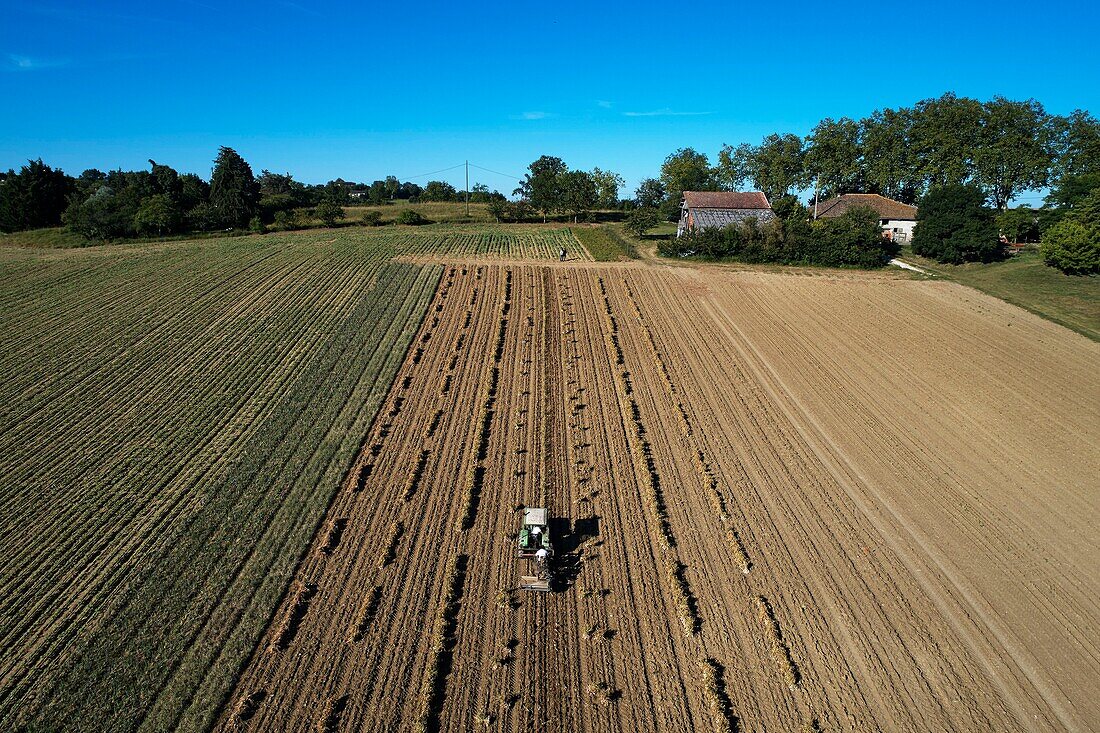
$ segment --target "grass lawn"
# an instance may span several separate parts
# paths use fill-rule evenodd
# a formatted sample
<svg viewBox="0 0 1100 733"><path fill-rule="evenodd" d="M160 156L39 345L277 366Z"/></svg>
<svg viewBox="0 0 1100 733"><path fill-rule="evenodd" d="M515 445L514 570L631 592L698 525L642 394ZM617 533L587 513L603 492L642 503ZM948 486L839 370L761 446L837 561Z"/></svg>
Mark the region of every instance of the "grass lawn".
<svg viewBox="0 0 1100 733"><path fill-rule="evenodd" d="M0 234L0 246L12 246L32 248L71 248L92 246L96 243L80 235L61 227L22 231L6 234Z"/></svg>
<svg viewBox="0 0 1100 733"><path fill-rule="evenodd" d="M943 277L949 278L1016 305L1100 342L1100 278L1067 276L1044 264L1036 251L1028 250L1004 261L990 264L972 263L961 265L947 265L913 255L908 249L901 254L903 258Z"/></svg>

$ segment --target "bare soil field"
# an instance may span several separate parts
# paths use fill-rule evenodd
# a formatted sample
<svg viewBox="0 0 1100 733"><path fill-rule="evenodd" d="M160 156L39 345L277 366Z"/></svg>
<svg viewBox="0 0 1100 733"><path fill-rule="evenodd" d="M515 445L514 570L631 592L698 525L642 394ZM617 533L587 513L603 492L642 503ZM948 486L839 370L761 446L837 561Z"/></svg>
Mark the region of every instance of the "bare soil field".
<svg viewBox="0 0 1100 733"><path fill-rule="evenodd" d="M1088 730L1100 726L1098 654L1100 346L1070 332L960 286L871 275L791 275L635 265L550 265L469 261L445 264L438 288L364 445L218 720L222 730L670 731L713 730ZM549 507L560 575L558 592L540 595L515 590L521 572L514 539L523 505Z"/></svg>

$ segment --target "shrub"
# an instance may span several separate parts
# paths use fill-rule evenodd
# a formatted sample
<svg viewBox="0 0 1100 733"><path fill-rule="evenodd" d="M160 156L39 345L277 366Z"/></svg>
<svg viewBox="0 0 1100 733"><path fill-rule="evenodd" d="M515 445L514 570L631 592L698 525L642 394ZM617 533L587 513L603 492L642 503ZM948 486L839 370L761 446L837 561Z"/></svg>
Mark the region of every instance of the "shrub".
<svg viewBox="0 0 1100 733"><path fill-rule="evenodd" d="M133 218L133 227L140 234L161 236L169 233L178 228L180 221L179 212L168 195L160 194L145 199L136 212Z"/></svg>
<svg viewBox="0 0 1100 733"><path fill-rule="evenodd" d="M268 231L260 216L256 215L250 221L249 226L249 230L258 234L264 234Z"/></svg>
<svg viewBox="0 0 1100 733"><path fill-rule="evenodd" d="M878 213L869 208L856 207L838 217L817 221L813 227L812 243L808 253L815 264L836 266L851 265L862 267L882 267L897 253L897 244L882 236Z"/></svg>
<svg viewBox="0 0 1100 733"><path fill-rule="evenodd" d="M322 221L325 226L330 227L334 226L336 222L344 217L344 209L334 202L329 200L325 200L318 204L315 210L315 216Z"/></svg>
<svg viewBox="0 0 1100 733"><path fill-rule="evenodd" d="M208 202L200 202L189 211L186 216L186 224L189 229L202 232L212 231L218 227L217 214L213 207Z"/></svg>
<svg viewBox="0 0 1100 733"><path fill-rule="evenodd" d="M918 255L932 258L944 263L959 264L970 261L991 262L1001 257L1003 248L998 240L993 211L985 206L985 195L980 188L970 185L953 185L930 190L920 204L913 239L913 252Z"/></svg>
<svg viewBox="0 0 1100 733"><path fill-rule="evenodd" d="M412 209L405 209L398 214L396 221L398 224L415 226L429 223L429 221L418 212Z"/></svg>
<svg viewBox="0 0 1100 733"><path fill-rule="evenodd" d="M62 217L63 223L71 230L89 239L101 239L108 240L130 235L132 231L132 223L133 215L117 204L116 198L107 187L103 187L85 201L80 203L75 202L67 208ZM200 205L208 208L206 204Z"/></svg>
<svg viewBox="0 0 1100 733"><path fill-rule="evenodd" d="M507 216L509 206L507 201L503 199L493 199L488 203L487 208L488 213L498 222L503 222Z"/></svg>
<svg viewBox="0 0 1100 733"><path fill-rule="evenodd" d="M258 203L260 215L265 223L273 221L278 211L289 210L295 208L297 202L293 196L289 194L272 194L262 197Z"/></svg>
<svg viewBox="0 0 1100 733"><path fill-rule="evenodd" d="M1039 230L1038 223L1039 219L1035 211L1025 205L1012 209L1008 209L996 215L996 222L999 230L1009 240L1013 242L1028 241L1034 241L1038 238Z"/></svg>
<svg viewBox="0 0 1100 733"><path fill-rule="evenodd" d="M298 214L296 210L284 210L276 213L274 219L275 225L281 230L291 230L298 229L300 225Z"/></svg>
<svg viewBox="0 0 1100 733"><path fill-rule="evenodd" d="M1059 270L1068 275L1091 275L1100 274L1100 226L1090 226L1074 217L1067 217L1047 231L1042 240L1040 247L1040 254L1046 264Z"/></svg>
<svg viewBox="0 0 1100 733"><path fill-rule="evenodd" d="M882 236L877 213L867 208L855 208L838 217L815 222L812 226L805 220L805 208L790 206L788 218L777 218L762 224L752 218L721 229L710 229L658 244L659 253L666 255L696 255L710 259L732 259L753 263L810 264L831 266L882 267L897 252L896 244Z"/></svg>
<svg viewBox="0 0 1100 733"><path fill-rule="evenodd" d="M640 237L658 224L660 220L660 216L657 210L653 208L644 207L635 209L627 216L625 224L626 228L637 236Z"/></svg>
<svg viewBox="0 0 1100 733"><path fill-rule="evenodd" d="M367 211L362 216L361 220L363 225L368 226L377 226L381 224L381 213L377 211Z"/></svg>

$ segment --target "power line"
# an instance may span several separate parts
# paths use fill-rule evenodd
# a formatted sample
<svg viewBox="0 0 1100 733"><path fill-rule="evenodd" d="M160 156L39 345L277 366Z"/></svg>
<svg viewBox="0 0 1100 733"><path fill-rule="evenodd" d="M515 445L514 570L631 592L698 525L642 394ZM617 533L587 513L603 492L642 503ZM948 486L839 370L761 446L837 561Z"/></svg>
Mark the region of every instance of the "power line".
<svg viewBox="0 0 1100 733"><path fill-rule="evenodd" d="M515 180L520 180L524 177L521 176L504 173L496 171L471 163L470 166L488 172L508 178Z"/></svg>
<svg viewBox="0 0 1100 733"><path fill-rule="evenodd" d="M447 168L426 173L413 176L398 177L398 180L410 180L438 174L439 173L447 172L455 169L462 168L465 164L463 163Z"/></svg>
<svg viewBox="0 0 1100 733"><path fill-rule="evenodd" d="M416 179L439 174L465 167L469 167L476 168L483 171L517 181L522 180L522 176L500 172L471 163L464 162L450 167L421 174L410 176L397 177L399 181L410 181Z"/></svg>

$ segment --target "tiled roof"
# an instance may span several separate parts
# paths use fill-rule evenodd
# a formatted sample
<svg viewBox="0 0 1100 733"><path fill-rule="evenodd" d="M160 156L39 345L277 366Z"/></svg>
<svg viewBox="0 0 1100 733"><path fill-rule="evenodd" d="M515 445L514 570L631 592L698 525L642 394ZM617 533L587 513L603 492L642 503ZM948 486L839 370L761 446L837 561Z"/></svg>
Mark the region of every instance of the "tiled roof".
<svg viewBox="0 0 1100 733"><path fill-rule="evenodd" d="M683 192L685 207L693 209L697 208L718 209L771 209L767 197L760 191L747 192L704 192L687 191Z"/></svg>
<svg viewBox="0 0 1100 733"><path fill-rule="evenodd" d="M835 198L820 202L818 206L817 218L827 218L836 217L855 207L869 207L876 211L882 219L907 220L916 220L917 208L876 194L844 194Z"/></svg>
<svg viewBox="0 0 1100 733"><path fill-rule="evenodd" d="M751 209L747 208L737 209L697 208L692 211L693 222L694 228L698 231L714 228L722 228L745 221L750 218L755 218L760 224L775 218L774 213L769 209Z"/></svg>

